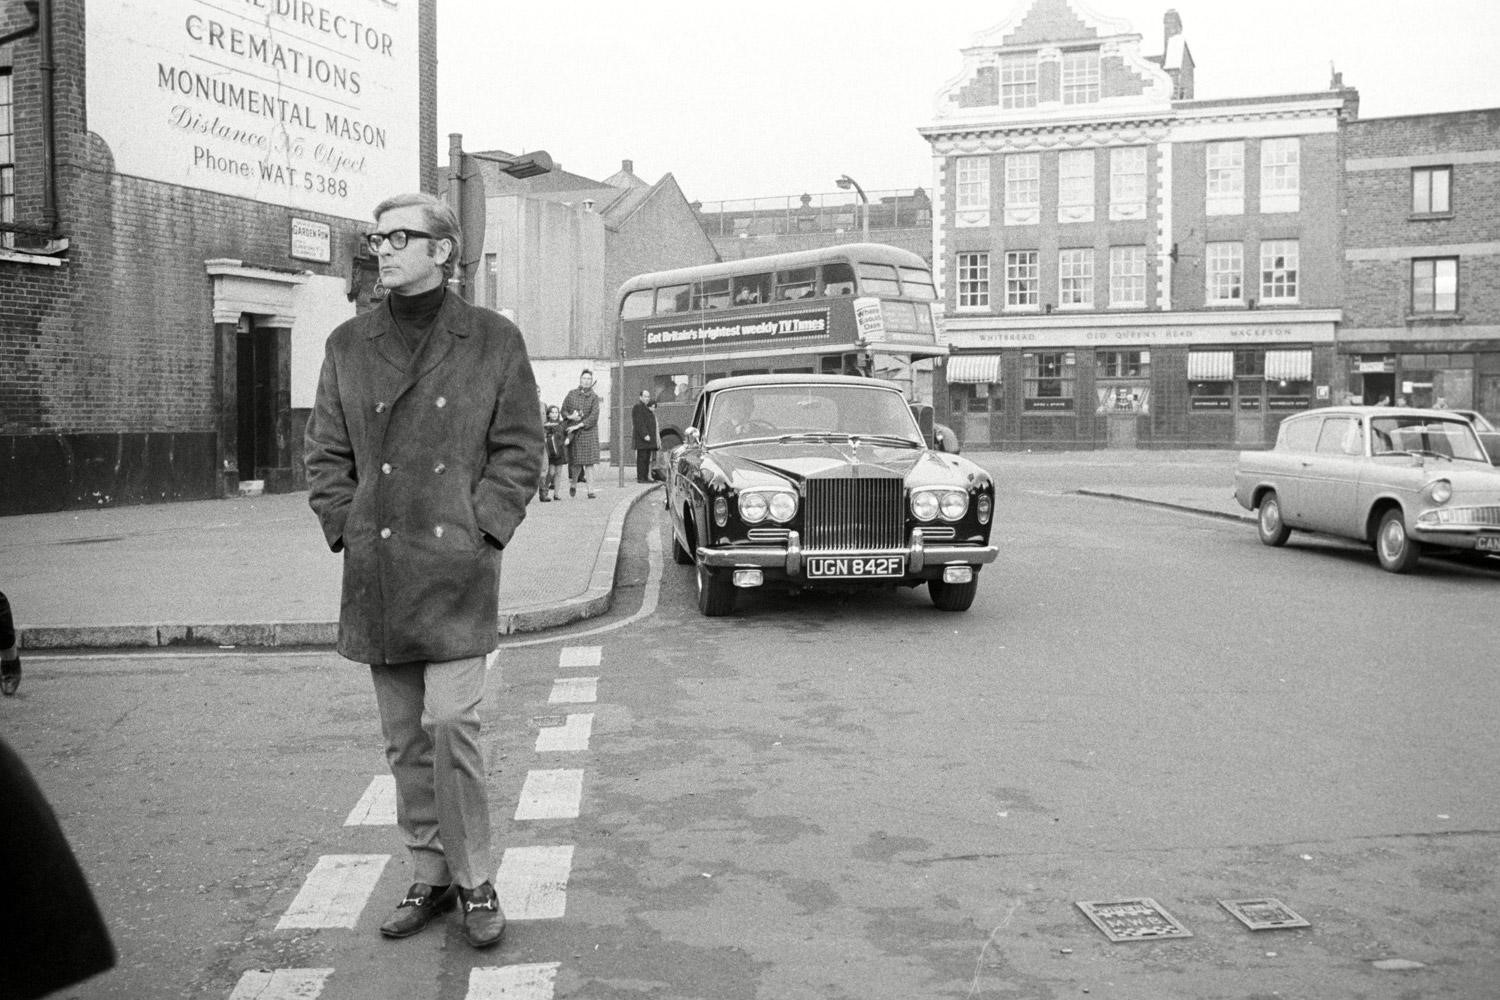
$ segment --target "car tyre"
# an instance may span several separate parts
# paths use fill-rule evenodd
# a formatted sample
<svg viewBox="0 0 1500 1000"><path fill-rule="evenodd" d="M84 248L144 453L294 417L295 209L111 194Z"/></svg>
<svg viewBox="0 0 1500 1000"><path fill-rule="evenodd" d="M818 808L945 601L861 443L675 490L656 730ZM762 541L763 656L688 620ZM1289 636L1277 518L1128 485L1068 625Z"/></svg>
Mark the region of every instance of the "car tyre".
<svg viewBox="0 0 1500 1000"><path fill-rule="evenodd" d="M1267 546L1278 547L1284 545L1290 536L1291 530L1285 523L1278 495L1274 490L1268 492L1261 500L1258 510L1257 524L1260 541Z"/></svg>
<svg viewBox="0 0 1500 1000"><path fill-rule="evenodd" d="M733 611L736 597L731 575L727 572L717 571L699 562L696 568L698 607L704 617L717 617L729 615Z"/></svg>
<svg viewBox="0 0 1500 1000"><path fill-rule="evenodd" d="M692 565L694 561L693 555L680 541L675 530L670 528L672 540L672 556L675 564L681 566Z"/></svg>
<svg viewBox="0 0 1500 1000"><path fill-rule="evenodd" d="M1381 567L1391 573L1406 573L1416 566L1421 554L1421 544L1410 537L1406 530L1402 511L1398 508L1393 508L1382 514L1376 534L1374 546Z"/></svg>
<svg viewBox="0 0 1500 1000"><path fill-rule="evenodd" d="M963 612L970 608L976 596L979 578L976 572L967 583L947 583L939 579L931 580L927 584L930 598L935 607L945 612Z"/></svg>

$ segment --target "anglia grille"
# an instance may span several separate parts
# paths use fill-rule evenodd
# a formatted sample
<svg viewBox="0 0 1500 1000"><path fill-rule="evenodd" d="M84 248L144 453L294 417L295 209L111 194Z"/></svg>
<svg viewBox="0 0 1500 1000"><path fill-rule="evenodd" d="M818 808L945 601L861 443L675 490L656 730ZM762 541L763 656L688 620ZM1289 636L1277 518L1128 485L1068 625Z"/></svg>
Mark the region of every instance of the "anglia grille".
<svg viewBox="0 0 1500 1000"><path fill-rule="evenodd" d="M803 549L808 552L826 552L898 550L904 546L905 502L904 480L893 477L871 477L867 478L816 478L806 481Z"/></svg>

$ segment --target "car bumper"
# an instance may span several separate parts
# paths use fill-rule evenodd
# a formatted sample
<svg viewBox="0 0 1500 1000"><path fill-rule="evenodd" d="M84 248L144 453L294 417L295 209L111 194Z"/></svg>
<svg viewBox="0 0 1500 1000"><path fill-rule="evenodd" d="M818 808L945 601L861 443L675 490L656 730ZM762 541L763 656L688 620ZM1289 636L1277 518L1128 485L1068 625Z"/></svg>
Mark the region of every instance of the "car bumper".
<svg viewBox="0 0 1500 1000"><path fill-rule="evenodd" d="M1452 547L1475 548L1480 538L1486 538L1485 546L1498 544L1492 539L1500 538L1500 506L1483 505L1438 508L1421 512L1410 526L1411 535L1418 540Z"/></svg>
<svg viewBox="0 0 1500 1000"><path fill-rule="evenodd" d="M999 546L992 544L981 545L931 541L923 538L919 528L913 532L906 547L902 549L864 552L832 553L820 551L809 555L846 555L858 557L901 555L905 558L905 579L920 579L934 571L940 572L942 567L959 565L976 566L991 563L998 558ZM699 547L696 554L700 563L711 568L755 568L782 572L790 579L802 579L804 555L798 532L792 531L783 545ZM870 578L868 582L877 582L896 578ZM856 579L839 582L860 582Z"/></svg>

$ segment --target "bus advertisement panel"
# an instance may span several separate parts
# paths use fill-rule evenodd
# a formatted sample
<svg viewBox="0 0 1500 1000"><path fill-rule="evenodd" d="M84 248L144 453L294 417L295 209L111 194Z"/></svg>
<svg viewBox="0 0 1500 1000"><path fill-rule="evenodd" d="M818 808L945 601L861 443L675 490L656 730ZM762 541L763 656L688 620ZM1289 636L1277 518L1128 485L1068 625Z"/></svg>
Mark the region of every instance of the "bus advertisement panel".
<svg viewBox="0 0 1500 1000"><path fill-rule="evenodd" d="M780 373L848 373L881 378L900 383L913 403L931 403L931 358L948 354L932 310L937 295L929 267L919 255L881 244L851 244L638 275L621 285L618 298L621 375L617 380L622 449L626 449L624 410L646 390L655 398L663 452L679 443L698 393L706 381L725 375Z"/></svg>

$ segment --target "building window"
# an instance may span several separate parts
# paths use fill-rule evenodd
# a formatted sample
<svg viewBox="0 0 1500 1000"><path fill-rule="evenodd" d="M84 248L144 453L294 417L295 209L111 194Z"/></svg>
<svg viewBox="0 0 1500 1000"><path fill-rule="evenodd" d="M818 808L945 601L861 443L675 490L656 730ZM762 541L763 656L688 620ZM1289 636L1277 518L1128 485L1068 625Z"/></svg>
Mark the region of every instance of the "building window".
<svg viewBox="0 0 1500 1000"><path fill-rule="evenodd" d="M1006 225L1036 224L1040 222L1040 154L1013 154L1005 156L1005 202L1004 221Z"/></svg>
<svg viewBox="0 0 1500 1000"><path fill-rule="evenodd" d="M1111 307L1122 308L1128 307L1141 308L1146 306L1146 248L1142 246L1120 246L1110 248L1110 271L1109 302Z"/></svg>
<svg viewBox="0 0 1500 1000"><path fill-rule="evenodd" d="M1115 220L1145 219L1146 214L1147 188L1147 151L1145 147L1123 147L1111 149L1110 166L1110 219Z"/></svg>
<svg viewBox="0 0 1500 1000"><path fill-rule="evenodd" d="M1060 153L1058 160L1059 186L1058 222L1092 222L1094 218L1094 200L1095 196L1094 169L1095 154L1093 150L1073 150Z"/></svg>
<svg viewBox="0 0 1500 1000"><path fill-rule="evenodd" d="M1452 170L1450 166L1416 168L1412 170L1412 214L1446 214L1451 212L1451 192Z"/></svg>
<svg viewBox="0 0 1500 1000"><path fill-rule="evenodd" d="M499 283L498 272L498 253L485 253L484 258L485 290L485 302L488 308L498 311L498 287Z"/></svg>
<svg viewBox="0 0 1500 1000"><path fill-rule="evenodd" d="M1036 308L1039 304L1039 268L1037 251L1013 251L1006 253L1005 261L1006 273L1006 308Z"/></svg>
<svg viewBox="0 0 1500 1000"><path fill-rule="evenodd" d="M1000 96L1002 109L1023 109L1036 107L1038 102L1038 75L1037 58L1034 52L1003 56L1000 60Z"/></svg>
<svg viewBox="0 0 1500 1000"><path fill-rule="evenodd" d="M1207 191L1206 214L1211 215L1244 214L1244 145L1243 141L1207 143Z"/></svg>
<svg viewBox="0 0 1500 1000"><path fill-rule="evenodd" d="M1062 250L1059 254L1059 308L1092 308L1094 304L1094 252L1092 248Z"/></svg>
<svg viewBox="0 0 1500 1000"><path fill-rule="evenodd" d="M1296 138L1265 139L1261 144L1260 209L1261 213L1296 212L1300 207L1300 141Z"/></svg>
<svg viewBox="0 0 1500 1000"><path fill-rule="evenodd" d="M1097 374L1099 378L1143 378L1149 376L1149 367L1150 355L1148 350L1132 350L1128 351L1100 351L1097 356Z"/></svg>
<svg viewBox="0 0 1500 1000"><path fill-rule="evenodd" d="M1206 244L1206 300L1209 305L1222 304L1237 304L1243 302L1243 246L1238 241Z"/></svg>
<svg viewBox="0 0 1500 1000"><path fill-rule="evenodd" d="M1061 71L1062 97L1064 105L1091 104L1100 101L1100 66L1098 49L1063 52Z"/></svg>
<svg viewBox="0 0 1500 1000"><path fill-rule="evenodd" d="M957 305L958 309L975 308L986 308L990 305L989 288L989 255L986 251L957 254L958 283L957 290Z"/></svg>
<svg viewBox="0 0 1500 1000"><path fill-rule="evenodd" d="M990 221L989 213L990 203L990 162L988 157L978 156L958 157L955 162L956 192L956 225L961 226L988 226Z"/></svg>
<svg viewBox="0 0 1500 1000"><path fill-rule="evenodd" d="M1412 313L1449 313L1457 311L1458 257L1422 258L1412 260Z"/></svg>
<svg viewBox="0 0 1500 1000"><path fill-rule="evenodd" d="M1024 378L1024 409L1031 411L1069 411L1073 409L1076 363L1076 354L1072 352L1027 352L1022 355Z"/></svg>
<svg viewBox="0 0 1500 1000"><path fill-rule="evenodd" d="M9 67L0 67L0 223L15 223L15 184L14 180L15 156L13 104L13 78ZM0 247L14 248L14 233L4 231L0 236Z"/></svg>
<svg viewBox="0 0 1500 1000"><path fill-rule="evenodd" d="M1298 296L1299 242L1295 240L1262 241L1260 248L1260 298L1264 303L1296 303Z"/></svg>

